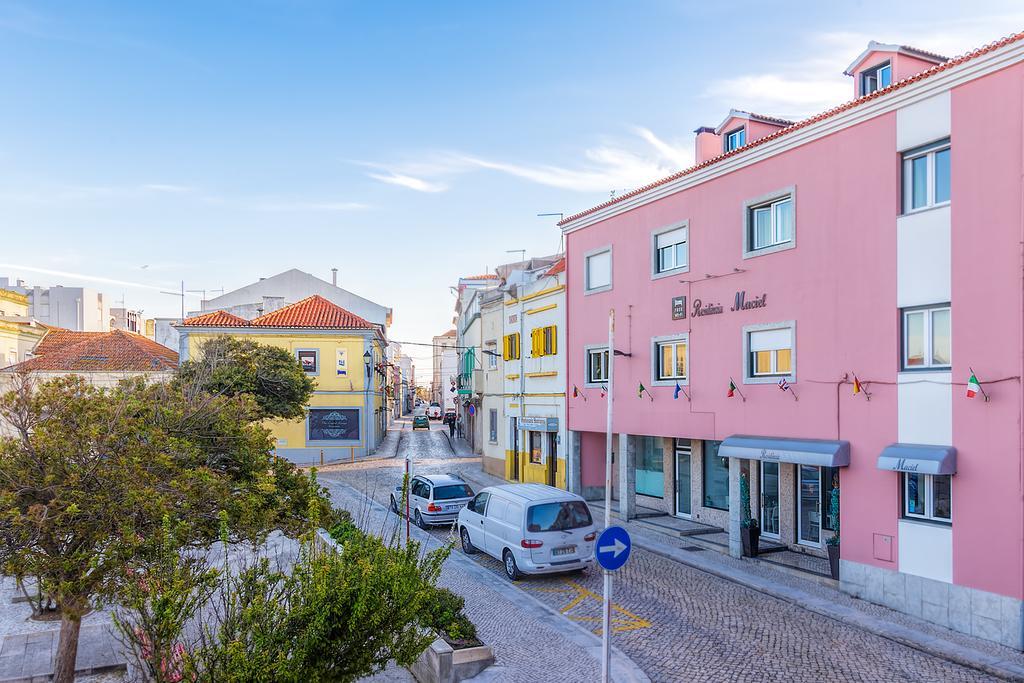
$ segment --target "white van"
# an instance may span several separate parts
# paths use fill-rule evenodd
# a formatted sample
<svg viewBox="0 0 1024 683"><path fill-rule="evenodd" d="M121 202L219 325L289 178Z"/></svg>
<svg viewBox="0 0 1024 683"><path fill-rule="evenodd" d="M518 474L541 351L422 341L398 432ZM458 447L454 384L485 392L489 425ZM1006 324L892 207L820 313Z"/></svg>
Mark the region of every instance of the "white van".
<svg viewBox="0 0 1024 683"><path fill-rule="evenodd" d="M508 578L516 580L523 574L542 574L571 571L590 567L594 561L594 546L597 530L587 503L580 496L549 486L537 484L507 484L482 489L458 514L458 524L463 551L470 555L479 549L502 561Z"/></svg>

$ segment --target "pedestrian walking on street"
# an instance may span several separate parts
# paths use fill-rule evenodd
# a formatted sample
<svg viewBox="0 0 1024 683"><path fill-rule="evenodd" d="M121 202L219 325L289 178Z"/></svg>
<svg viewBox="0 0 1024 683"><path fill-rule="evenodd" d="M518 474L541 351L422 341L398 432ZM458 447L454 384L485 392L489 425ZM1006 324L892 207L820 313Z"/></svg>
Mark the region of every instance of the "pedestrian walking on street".
<svg viewBox="0 0 1024 683"><path fill-rule="evenodd" d="M459 438L463 438L463 422L461 417L459 417L457 421L457 428L458 436Z"/></svg>
<svg viewBox="0 0 1024 683"><path fill-rule="evenodd" d="M454 416L448 417L448 425L450 433L450 437L453 438L455 437L456 427L456 422Z"/></svg>

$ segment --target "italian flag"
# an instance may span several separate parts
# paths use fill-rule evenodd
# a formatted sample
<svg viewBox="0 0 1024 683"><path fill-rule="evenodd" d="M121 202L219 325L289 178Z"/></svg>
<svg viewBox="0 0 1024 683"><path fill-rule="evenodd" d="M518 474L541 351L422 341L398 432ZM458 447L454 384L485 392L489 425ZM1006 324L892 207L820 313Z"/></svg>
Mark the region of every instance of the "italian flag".
<svg viewBox="0 0 1024 683"><path fill-rule="evenodd" d="M966 396L969 398L974 398L980 391L980 385L975 375L972 373L969 379L967 386L967 392Z"/></svg>

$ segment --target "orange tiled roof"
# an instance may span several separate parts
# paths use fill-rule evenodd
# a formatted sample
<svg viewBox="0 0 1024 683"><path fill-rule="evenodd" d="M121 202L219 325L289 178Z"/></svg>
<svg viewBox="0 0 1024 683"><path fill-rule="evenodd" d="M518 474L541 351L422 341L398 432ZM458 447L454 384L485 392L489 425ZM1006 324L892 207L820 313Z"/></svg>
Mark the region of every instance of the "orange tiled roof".
<svg viewBox="0 0 1024 683"><path fill-rule="evenodd" d="M178 353L140 335L122 330L102 333L90 332L75 332L61 329L51 331L36 348L34 357L6 369L5 372L32 371L79 371L118 372L131 371L148 372L174 369L178 364Z"/></svg>
<svg viewBox="0 0 1024 683"><path fill-rule="evenodd" d="M786 127L735 150L725 153L626 193L563 219L558 225L563 226L569 223L639 195L710 166L735 155L744 153L750 149L766 143L831 117L935 75L1006 46L1024 39L1024 32L1019 32L995 41L965 54L951 59L871 93L832 108Z"/></svg>
<svg viewBox="0 0 1024 683"><path fill-rule="evenodd" d="M218 310L185 319L182 323L183 326L218 327L243 327L249 325L249 321L245 319L222 310Z"/></svg>
<svg viewBox="0 0 1024 683"><path fill-rule="evenodd" d="M300 328L354 329L376 329L373 324L317 294L254 319L248 323L255 327Z"/></svg>
<svg viewBox="0 0 1024 683"><path fill-rule="evenodd" d="M556 263L552 265L550 269L545 272L544 275L547 276L555 275L566 271L566 261L565 257L561 257Z"/></svg>

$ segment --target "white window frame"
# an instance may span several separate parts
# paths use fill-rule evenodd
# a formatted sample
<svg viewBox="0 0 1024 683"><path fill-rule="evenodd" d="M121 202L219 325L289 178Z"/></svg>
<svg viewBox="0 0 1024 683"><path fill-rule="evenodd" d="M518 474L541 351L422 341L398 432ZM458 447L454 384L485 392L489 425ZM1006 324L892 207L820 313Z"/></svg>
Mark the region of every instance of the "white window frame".
<svg viewBox="0 0 1024 683"><path fill-rule="evenodd" d="M776 384L782 379L786 379L790 383L796 382L797 372L797 346L796 341L797 335L796 320L777 322L744 326L742 330L743 335L744 373L743 384ZM789 374L754 374L752 355L750 344L751 334L756 332L780 330L789 329L791 337L790 355L791 361L791 368Z"/></svg>
<svg viewBox="0 0 1024 683"><path fill-rule="evenodd" d="M491 340L485 343L484 353L487 357L488 361L488 370L495 370L498 366L497 359L498 361L498 355L496 349L496 340Z"/></svg>
<svg viewBox="0 0 1024 683"><path fill-rule="evenodd" d="M497 409L491 408L489 411L489 443L493 444L497 443L498 433L498 413Z"/></svg>
<svg viewBox="0 0 1024 683"><path fill-rule="evenodd" d="M608 345L588 345L584 347L584 364L585 362L584 372L585 386L590 388L606 386L608 380L607 376L609 368L607 364L610 364L612 358L608 351ZM593 353L603 353L608 354L608 359L605 368L605 378L597 380L592 380L590 373L590 358Z"/></svg>
<svg viewBox="0 0 1024 683"><path fill-rule="evenodd" d="M651 279L658 279L689 272L690 248L688 221L682 221L658 229L651 233ZM659 257L658 238L662 235L681 229L685 235L683 241L675 243L675 246L684 242L687 246L687 255L685 263L662 270Z"/></svg>
<svg viewBox="0 0 1024 683"><path fill-rule="evenodd" d="M791 186L745 201L743 205L743 217L742 224L743 230L742 243L744 247L743 259L748 259L795 248L797 244L797 199L795 186ZM792 233L786 241L777 241L765 246L754 248L754 214L755 210L769 207L771 214L773 238L777 230L775 218L775 206L788 200L792 202Z"/></svg>
<svg viewBox="0 0 1024 683"><path fill-rule="evenodd" d="M900 472L900 476L902 491L902 516L907 519L922 520L950 526L952 525L953 507L953 496L952 475L936 475L917 473ZM937 476L945 476L950 478L950 517L946 518L935 516L934 503L934 484ZM910 476L922 477L925 490L925 514L909 513L908 506L909 497L908 493Z"/></svg>
<svg viewBox="0 0 1024 683"><path fill-rule="evenodd" d="M746 126L743 126L728 132L724 136L724 152L726 153L741 148L746 145ZM738 144L734 144L735 140L739 140ZM742 137L742 141L738 139Z"/></svg>
<svg viewBox="0 0 1024 683"><path fill-rule="evenodd" d="M613 257L611 244L610 245L588 251L583 254L583 277L584 295L594 294L611 290L613 285ZM590 287L590 271L589 264L591 257L600 255L606 252L608 253L609 268L608 279L608 284L595 287Z"/></svg>
<svg viewBox="0 0 1024 683"><path fill-rule="evenodd" d="M892 84L892 66L891 61L885 61L869 69L864 70L861 74L861 95L868 95ZM889 84L885 86L880 85L880 80L879 76L885 69L889 69ZM873 83L874 87L869 89L868 86L869 82Z"/></svg>
<svg viewBox="0 0 1024 683"><path fill-rule="evenodd" d="M663 386L674 387L677 381L683 386L687 386L689 382L690 361L689 356L689 334L675 334L653 337L651 341L651 386ZM661 378L661 347L670 344L685 344L685 354L686 376Z"/></svg>
<svg viewBox="0 0 1024 683"><path fill-rule="evenodd" d="M905 215L949 205L952 200L948 199L939 202L935 200L937 175L936 177L935 157L937 153L951 149L951 140L946 138L903 152L902 157L901 186L902 200L902 213ZM926 158L926 196L925 203L918 207L913 207L913 161L922 158Z"/></svg>
<svg viewBox="0 0 1024 683"><path fill-rule="evenodd" d="M933 364L933 347L932 318L934 313L938 311L949 311L950 323L950 356L952 356L952 322L951 305L948 303L901 308L901 372L930 371L951 371L951 357L949 364ZM908 365L908 354L909 336L907 332L907 323L909 315L923 313L925 322L923 333L924 341L924 365Z"/></svg>

